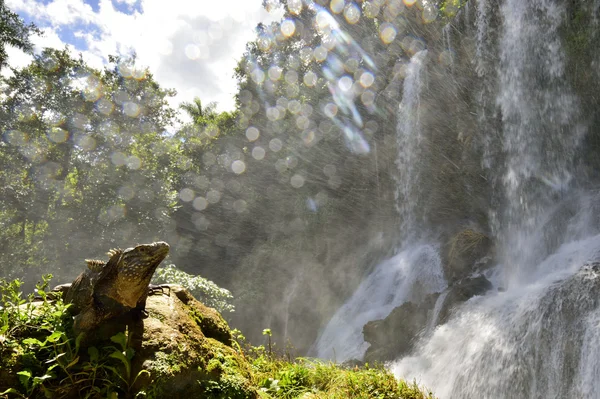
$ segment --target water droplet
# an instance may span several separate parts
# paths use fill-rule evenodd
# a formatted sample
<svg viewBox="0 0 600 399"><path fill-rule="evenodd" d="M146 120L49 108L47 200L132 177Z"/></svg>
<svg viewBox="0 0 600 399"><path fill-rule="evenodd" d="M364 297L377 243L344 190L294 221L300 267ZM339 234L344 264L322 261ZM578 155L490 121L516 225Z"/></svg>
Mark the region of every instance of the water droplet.
<svg viewBox="0 0 600 399"><path fill-rule="evenodd" d="M303 186L305 182L305 181L304 177L298 174L297 174L293 176L292 177L290 180L291 185L295 188L299 188Z"/></svg>
<svg viewBox="0 0 600 399"><path fill-rule="evenodd" d="M257 146L252 150L252 154L253 158L257 160L261 160L264 159L266 152L263 147Z"/></svg>
<svg viewBox="0 0 600 399"><path fill-rule="evenodd" d="M207 208L208 204L209 204L206 198L199 196L194 199L192 204L195 209L199 211L201 211Z"/></svg>
<svg viewBox="0 0 600 399"><path fill-rule="evenodd" d="M179 194L180 199L185 202L189 202L193 200L195 194L193 190L189 188L185 188L181 190Z"/></svg>
<svg viewBox="0 0 600 399"><path fill-rule="evenodd" d="M237 160L233 162L231 166L233 172L237 174L241 174L246 170L246 166L244 162L240 160Z"/></svg>

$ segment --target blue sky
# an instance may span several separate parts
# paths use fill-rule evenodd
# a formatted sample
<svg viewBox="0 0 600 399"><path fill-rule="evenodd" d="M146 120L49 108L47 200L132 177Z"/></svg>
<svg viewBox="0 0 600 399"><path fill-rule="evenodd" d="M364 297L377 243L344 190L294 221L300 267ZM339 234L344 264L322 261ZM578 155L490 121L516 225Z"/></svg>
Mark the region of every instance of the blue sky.
<svg viewBox="0 0 600 399"><path fill-rule="evenodd" d="M163 87L175 88L178 92L174 105L182 101L188 101L197 95L205 102L218 101L220 110L233 109L233 98L236 88L233 72L237 61L243 53L246 42L254 38L254 29L257 23L274 21L278 16L267 13L262 7L262 0L139 0L5 0L6 5L17 13L27 22L33 22L44 30L44 37L34 37L37 52L46 47L64 48L66 44L74 54L80 53L91 66L100 67L105 63L109 54L128 54L135 50L139 65L148 67ZM32 59L14 48L9 50L9 62L18 67L26 64Z"/></svg>

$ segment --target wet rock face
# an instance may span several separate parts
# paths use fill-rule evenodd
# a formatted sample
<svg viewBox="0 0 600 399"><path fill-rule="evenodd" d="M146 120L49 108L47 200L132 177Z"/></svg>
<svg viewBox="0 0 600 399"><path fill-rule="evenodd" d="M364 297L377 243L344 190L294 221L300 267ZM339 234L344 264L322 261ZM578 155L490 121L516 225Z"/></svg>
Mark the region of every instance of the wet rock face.
<svg viewBox="0 0 600 399"><path fill-rule="evenodd" d="M437 321L437 325L445 323L454 309L474 296L483 295L492 288L492 283L483 276L478 276L476 277L468 278L460 281L449 289L443 304L442 305Z"/></svg>
<svg viewBox="0 0 600 399"><path fill-rule="evenodd" d="M438 294L427 295L424 301L418 304L411 302L407 302L396 308L385 319L368 322L363 328L364 339L371 344L365 355L364 361L367 362L392 360L403 354L407 353L411 350L421 331L425 329L428 319L428 311L434 307Z"/></svg>
<svg viewBox="0 0 600 399"><path fill-rule="evenodd" d="M461 280L447 290L442 296L438 293L428 295L421 303L407 302L396 308L385 319L368 322L363 329L364 339L371 344L365 355L364 362L393 360L410 352L416 342L429 326L434 327L447 321L454 309L474 296L482 295L492 288L492 284L482 275ZM439 305L439 312L434 312L438 298L443 302Z"/></svg>
<svg viewBox="0 0 600 399"><path fill-rule="evenodd" d="M450 285L466 278L474 272L480 272L484 270L492 264L494 247L493 242L488 236L474 229L465 229L454 235L446 244L444 259L444 272Z"/></svg>

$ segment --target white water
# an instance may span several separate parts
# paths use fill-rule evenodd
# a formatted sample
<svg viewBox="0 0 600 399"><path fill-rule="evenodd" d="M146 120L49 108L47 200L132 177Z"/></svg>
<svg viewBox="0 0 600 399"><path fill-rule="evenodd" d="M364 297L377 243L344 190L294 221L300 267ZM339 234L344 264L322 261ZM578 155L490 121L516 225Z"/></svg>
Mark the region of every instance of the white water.
<svg viewBox="0 0 600 399"><path fill-rule="evenodd" d="M439 318L440 313L444 304L446 298L450 290L446 290L439 295L437 299L433 309L432 314L427 327L425 331L425 335L432 333L435 328Z"/></svg>
<svg viewBox="0 0 600 399"><path fill-rule="evenodd" d="M362 359L369 345L364 340L362 332L364 326L367 322L385 318L396 307L409 300L417 301L427 294L442 291L446 286L437 247L426 244L417 244L410 247L390 259L383 262L364 280L350 299L339 309L323 331L316 344L316 351L319 358L330 359L341 362L351 359Z"/></svg>
<svg viewBox="0 0 600 399"><path fill-rule="evenodd" d="M321 333L314 346L318 357L342 362L353 358L362 359L369 345L364 340L362 330L366 322L385 318L396 307L409 300L417 301L427 294L441 291L446 287L438 248L428 243L418 243L409 245L392 258L381 263L375 269L361 284L350 299L337 311ZM414 55L407 66L402 100L399 106L397 133L397 138L399 151L396 163L398 168L396 199L397 208L402 221L401 231L414 237L417 225L416 210L418 206L418 157L420 150L421 134L418 109L423 82L422 71L428 50L422 50Z"/></svg>
<svg viewBox="0 0 600 399"><path fill-rule="evenodd" d="M582 394L594 391L600 378L598 358L592 355L600 351L597 328L599 319L597 306L600 283L589 288L584 286L562 286L562 282L578 270L586 261L600 258L600 235L562 246L556 254L549 257L540 265L535 282L511 287L508 291L475 298L469 301L452 320L436 329L432 337L419 346L414 356L404 358L390 366L395 374L409 379L413 378L433 390L439 398L536 398L563 397L566 392L581 393L571 397L597 397ZM583 356L577 382L579 386L569 386L560 375L570 373L565 364L565 356L570 356L568 345L583 341L587 342L581 349ZM577 328L583 319L583 327Z"/></svg>
<svg viewBox="0 0 600 399"><path fill-rule="evenodd" d="M397 132L398 154L396 161L398 174L396 196L396 205L402 221L400 229L401 233L414 234L417 226L417 209L419 202L418 188L419 184L419 158L422 136L419 115L420 97L423 84L422 71L427 54L427 50L422 50L414 55L407 66L404 80L402 101L399 106Z"/></svg>
<svg viewBox="0 0 600 399"><path fill-rule="evenodd" d="M559 32L565 17L565 3L548 0L505 0L500 6L503 24L499 47L497 107L502 118L502 157L486 156L502 164L486 164L502 183L500 208L491 212L495 233L500 240L499 251L502 263L497 268L508 287L507 291L474 298L467 302L448 323L437 328L431 336L423 339L412 355L391 364L392 370L399 376L410 379L415 378L443 398L584 398L600 397L600 310L597 305L600 294L600 274L589 271L579 271L585 262L600 260L600 236L591 222L590 210L597 197L574 192L569 186L573 177L572 165L583 130L577 125L578 105L565 76L565 56ZM485 39L491 4L480 0L478 11L478 40ZM561 211L569 207L580 207L579 213L568 222L560 221ZM484 80L489 70L484 60L477 64L477 72ZM477 54L482 55L487 46L480 41ZM564 242L557 250L550 242Z"/></svg>
<svg viewBox="0 0 600 399"><path fill-rule="evenodd" d="M566 83L565 70L565 55L561 42L559 30L566 13L564 3L550 0L506 0L500 8L503 18L503 32L500 42L499 89L497 103L502 116L502 143L505 156L503 177L505 201L502 208L501 226L496 232L504 241L504 263L510 266L507 275L511 282L527 277L528 269L546 256L540 234L533 234L533 230L540 227L540 218L544 217L548 207L556 202L556 196L567 190L572 178L571 166L582 132L573 122L577 115L577 100Z"/></svg>

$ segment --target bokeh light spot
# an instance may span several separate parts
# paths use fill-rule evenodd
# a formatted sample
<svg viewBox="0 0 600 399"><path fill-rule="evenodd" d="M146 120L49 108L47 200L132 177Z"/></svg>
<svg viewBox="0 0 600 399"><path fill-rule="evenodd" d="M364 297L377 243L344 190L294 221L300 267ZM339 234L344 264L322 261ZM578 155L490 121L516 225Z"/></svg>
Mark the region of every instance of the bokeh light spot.
<svg viewBox="0 0 600 399"><path fill-rule="evenodd" d="M349 24L355 24L359 21L361 13L360 10L356 4L352 3L351 3L345 7L344 12L344 16L346 20Z"/></svg>
<svg viewBox="0 0 600 399"><path fill-rule="evenodd" d="M119 188L118 193L119 198L123 199L124 201L128 201L134 198L135 194L135 190L130 186L126 185Z"/></svg>
<svg viewBox="0 0 600 399"><path fill-rule="evenodd" d="M186 57L187 57L192 60L196 60L200 58L201 52L199 46L198 46L194 44L187 44L184 50Z"/></svg>
<svg viewBox="0 0 600 399"><path fill-rule="evenodd" d="M246 130L246 136L248 140L252 142L258 139L260 135L260 131L255 127L251 126Z"/></svg>
<svg viewBox="0 0 600 399"><path fill-rule="evenodd" d="M114 106L111 101L108 100L104 98L100 98L96 103L96 109L101 113L105 115L107 115L111 114L114 108Z"/></svg>
<svg viewBox="0 0 600 399"><path fill-rule="evenodd" d="M221 198L221 192L217 190L212 189L210 190L209 190L206 196L207 201L211 204L215 204L219 202Z"/></svg>
<svg viewBox="0 0 600 399"><path fill-rule="evenodd" d="M252 153L253 158L257 160L261 160L264 159L266 152L263 147L258 146L253 148Z"/></svg>
<svg viewBox="0 0 600 399"><path fill-rule="evenodd" d="M182 201L187 202L189 202L193 200L195 195L194 191L192 189L188 188L183 188L179 193L179 197Z"/></svg>
<svg viewBox="0 0 600 399"><path fill-rule="evenodd" d="M269 147L271 151L276 152L280 151L282 149L283 145L282 141L276 137L269 142Z"/></svg>
<svg viewBox="0 0 600 399"><path fill-rule="evenodd" d="M49 140L50 140L55 143L62 143L66 142L69 136L69 133L65 130L60 128L54 127L49 131L48 136Z"/></svg>
<svg viewBox="0 0 600 399"><path fill-rule="evenodd" d="M341 13L344 9L345 5L345 1L343 0L331 0L330 4L330 8L333 13L337 14Z"/></svg>
<svg viewBox="0 0 600 399"><path fill-rule="evenodd" d="M316 84L317 80L317 76L314 72L310 71L304 75L303 81L306 87L312 87Z"/></svg>
<svg viewBox="0 0 600 399"><path fill-rule="evenodd" d="M126 161L126 155L121 152L117 152L119 151L115 152L111 155L111 162L116 166L121 166L125 165Z"/></svg>
<svg viewBox="0 0 600 399"><path fill-rule="evenodd" d="M280 28L281 32L285 37L289 37L293 35L295 32L296 27L294 21L290 19L285 19L281 24Z"/></svg>
<svg viewBox="0 0 600 399"><path fill-rule="evenodd" d="M287 3L287 7L289 12L293 14L297 15L301 12L303 7L302 0L288 0Z"/></svg>
<svg viewBox="0 0 600 399"><path fill-rule="evenodd" d="M246 201L242 199L237 199L239 200L234 201L233 205L233 209L238 213L242 213L246 211L247 207L247 205Z"/></svg>
<svg viewBox="0 0 600 399"><path fill-rule="evenodd" d="M137 170L141 168L142 162L137 156L133 155L132 155L126 158L126 164L129 169L133 170Z"/></svg>
<svg viewBox="0 0 600 399"><path fill-rule="evenodd" d="M362 74L360 78L360 83L363 87L367 88L371 86L374 82L375 78L374 77L371 73L367 71Z"/></svg>
<svg viewBox="0 0 600 399"><path fill-rule="evenodd" d="M269 79L273 81L276 81L280 79L282 74L282 68L281 68L277 66L271 66L268 71Z"/></svg>
<svg viewBox="0 0 600 399"><path fill-rule="evenodd" d="M295 174L290 180L290 184L295 188L300 188L304 185L305 181L304 177L298 174Z"/></svg>
<svg viewBox="0 0 600 399"><path fill-rule="evenodd" d="M348 76L344 76L338 80L338 87L344 92L348 92L352 87L353 81L351 80L353 79Z"/></svg>
<svg viewBox="0 0 600 399"><path fill-rule="evenodd" d="M126 115L130 117L135 117L139 116L140 112L140 106L134 102L128 101L123 104L123 110Z"/></svg>
<svg viewBox="0 0 600 399"><path fill-rule="evenodd" d="M315 48L314 52L314 56L315 60L319 62L323 62L327 57L328 53L328 50L323 46L319 46Z"/></svg>
<svg viewBox="0 0 600 399"><path fill-rule="evenodd" d="M246 166L244 162L240 160L236 160L232 163L231 167L232 171L237 174L241 174L246 170Z"/></svg>
<svg viewBox="0 0 600 399"><path fill-rule="evenodd" d="M392 24L388 23L385 23L380 26L380 37L383 43L388 44L392 42L395 38L397 34L396 30Z"/></svg>
<svg viewBox="0 0 600 399"><path fill-rule="evenodd" d="M206 198L199 196L194 199L192 205L196 210L201 211L207 208L208 204L209 204Z"/></svg>

